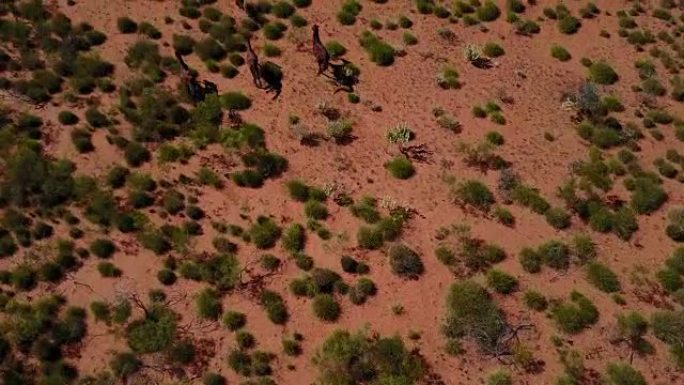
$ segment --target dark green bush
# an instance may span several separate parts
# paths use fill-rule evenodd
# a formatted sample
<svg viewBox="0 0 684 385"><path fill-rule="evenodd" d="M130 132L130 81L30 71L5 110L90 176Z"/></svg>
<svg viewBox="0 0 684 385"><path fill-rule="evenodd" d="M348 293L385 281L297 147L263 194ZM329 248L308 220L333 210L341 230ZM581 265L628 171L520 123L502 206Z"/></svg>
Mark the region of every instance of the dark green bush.
<svg viewBox="0 0 684 385"><path fill-rule="evenodd" d="M606 372L607 374L606 385L648 385L642 374L627 363L609 363Z"/></svg>
<svg viewBox="0 0 684 385"><path fill-rule="evenodd" d="M114 355L109 364L110 367L114 375L118 378L126 378L134 374L139 371L142 366L142 362L137 358L135 354L128 352L123 353L118 353Z"/></svg>
<svg viewBox="0 0 684 385"><path fill-rule="evenodd" d="M138 167L147 162L151 159L151 155L149 151L140 142L130 141L126 146L124 152L124 156L128 164L132 167Z"/></svg>
<svg viewBox="0 0 684 385"><path fill-rule="evenodd" d="M117 29L118 29L120 33L127 34L133 33L137 32L138 28L138 26L136 22L131 19L127 17L119 17L117 20Z"/></svg>
<svg viewBox="0 0 684 385"><path fill-rule="evenodd" d="M99 238L91 242L89 249L91 252L99 258L108 258L112 256L116 250L116 246L111 240L103 238Z"/></svg>
<svg viewBox="0 0 684 385"><path fill-rule="evenodd" d="M177 278L175 273L172 270L168 269L161 269L157 274L157 278L159 282L166 286L168 286L172 285L176 282Z"/></svg>
<svg viewBox="0 0 684 385"><path fill-rule="evenodd" d="M66 125L74 125L78 123L80 119L75 114L70 111L61 111L58 115L58 120L61 124Z"/></svg>

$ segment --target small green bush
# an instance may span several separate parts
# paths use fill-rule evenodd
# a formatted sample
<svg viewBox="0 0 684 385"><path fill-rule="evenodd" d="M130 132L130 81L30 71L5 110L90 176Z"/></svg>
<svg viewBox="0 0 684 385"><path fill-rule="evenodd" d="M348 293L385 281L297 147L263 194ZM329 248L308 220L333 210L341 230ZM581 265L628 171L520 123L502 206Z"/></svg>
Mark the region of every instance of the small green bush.
<svg viewBox="0 0 684 385"><path fill-rule="evenodd" d="M569 61L572 57L570 53L563 47L558 45L553 45L551 48L551 56L556 59L562 62L564 62Z"/></svg>
<svg viewBox="0 0 684 385"><path fill-rule="evenodd" d="M325 47L329 54L331 58L338 58L344 55L347 51L346 47L339 42L334 40L329 40L325 45Z"/></svg>
<svg viewBox="0 0 684 385"><path fill-rule="evenodd" d="M222 318L223 325L229 330L234 331L243 328L246 324L246 316L242 313L234 311L226 311Z"/></svg>
<svg viewBox="0 0 684 385"><path fill-rule="evenodd" d="M61 111L58 115L58 120L61 124L66 125L73 125L77 124L80 120L75 114L70 111Z"/></svg>
<svg viewBox="0 0 684 385"><path fill-rule="evenodd" d="M215 289L207 288L199 292L196 296L195 301L198 314L201 318L209 320L216 320L220 317L222 308L219 294Z"/></svg>
<svg viewBox="0 0 684 385"><path fill-rule="evenodd" d="M248 231L251 240L258 249L268 249L273 247L281 234L281 230L274 221L269 218L261 216L257 218L257 222L252 225Z"/></svg>
<svg viewBox="0 0 684 385"><path fill-rule="evenodd" d="M589 67L589 78L593 81L598 84L605 85L609 85L613 84L617 82L619 78L617 74L611 66L605 62L601 61L597 61L592 63Z"/></svg>
<svg viewBox="0 0 684 385"><path fill-rule="evenodd" d="M487 56L493 58L499 57L504 55L505 53L504 49L499 45L495 43L491 42L484 44L483 50L482 52Z"/></svg>
<svg viewBox="0 0 684 385"><path fill-rule="evenodd" d="M498 293L503 294L509 294L516 290L518 285L518 281L512 276L500 270L496 269L491 269L486 273L487 285L491 288Z"/></svg>
<svg viewBox="0 0 684 385"><path fill-rule="evenodd" d="M282 239L282 243L284 248L291 253L296 253L303 250L306 236L304 227L302 225L295 223L288 228L283 235Z"/></svg>
<svg viewBox="0 0 684 385"><path fill-rule="evenodd" d="M598 262L591 262L586 268L586 274L589 282L600 290L607 293L611 293L619 291L621 286L616 274L605 265Z"/></svg>
<svg viewBox="0 0 684 385"><path fill-rule="evenodd" d="M330 322L334 322L340 317L341 309L339 305L331 295L327 294L319 294L314 297L312 305L314 313L316 317L324 321Z"/></svg>
<svg viewBox="0 0 684 385"><path fill-rule="evenodd" d="M476 14L479 20L485 22L490 22L496 20L500 16L501 12L499 8L497 7L496 3L490 0L485 0L483 4L476 9Z"/></svg>
<svg viewBox="0 0 684 385"><path fill-rule="evenodd" d="M387 162L385 166L392 176L398 179L407 179L415 174L415 169L413 165L407 157L403 156L398 156Z"/></svg>
<svg viewBox="0 0 684 385"><path fill-rule="evenodd" d="M568 34L573 34L577 32L581 26L581 22L573 16L569 15L565 15L560 17L557 22L558 28L561 33Z"/></svg>
<svg viewBox="0 0 684 385"><path fill-rule="evenodd" d="M240 111L249 109L251 106L251 101L248 97L243 94L239 92L227 92L221 96L221 102L223 107L229 110L233 110Z"/></svg>
<svg viewBox="0 0 684 385"><path fill-rule="evenodd" d="M544 295L536 291L532 290L529 290L525 292L523 299L526 306L531 309L537 311L543 311L547 309L548 303Z"/></svg>
<svg viewBox="0 0 684 385"><path fill-rule="evenodd" d="M117 20L117 28L119 32L125 34L129 34L137 32L138 28L138 26L136 22L131 19L127 17L119 17Z"/></svg>
<svg viewBox="0 0 684 385"><path fill-rule="evenodd" d="M565 229L569 227L571 222L570 219L570 214L565 211L564 209L556 207L552 207L546 211L545 216L548 223L552 226L557 229Z"/></svg>
<svg viewBox="0 0 684 385"><path fill-rule="evenodd" d="M112 241L108 239L101 238L97 239L91 243L89 248L91 252L99 258L108 258L112 256L116 250L116 246Z"/></svg>
<svg viewBox="0 0 684 385"><path fill-rule="evenodd" d="M470 205L478 209L485 211L489 211L491 205L495 203L494 196L486 185L481 182L474 180L469 180L462 182L455 186L454 193L457 200L463 204Z"/></svg>

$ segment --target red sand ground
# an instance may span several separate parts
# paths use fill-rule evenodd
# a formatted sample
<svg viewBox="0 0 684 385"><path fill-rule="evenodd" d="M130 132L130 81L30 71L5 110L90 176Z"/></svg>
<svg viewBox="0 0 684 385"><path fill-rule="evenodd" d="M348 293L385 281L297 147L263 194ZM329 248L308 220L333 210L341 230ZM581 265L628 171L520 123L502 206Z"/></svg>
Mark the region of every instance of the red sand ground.
<svg viewBox="0 0 684 385"><path fill-rule="evenodd" d="M516 35L513 27L502 19L487 25L488 32L416 13L409 0L391 1L382 5L367 2L355 26L343 27L333 18L342 0L315 1L311 7L297 11L308 20L321 26L323 40L337 39L350 49L346 57L363 69L358 92L362 100L382 105L382 112L373 112L366 104L349 104L344 93L333 94L333 86L315 74L315 61L310 53L296 51L296 44L304 40L309 48L309 29L276 43L285 54L273 60L285 69L284 90L275 101L253 87L246 68L232 81L206 71L195 55L187 61L223 91L242 90L253 100L253 107L242 114L244 120L258 124L267 132L268 148L287 157L290 166L285 176L258 189L243 189L228 182L223 189L199 188L201 207L208 213L204 234L192 244L192 253L211 250L211 219L244 225L240 213L254 218L261 213L305 224L302 205L287 198L283 183L295 177L317 186L335 182L356 198L366 194L403 201L419 213L404 232L403 241L421 253L427 273L418 281L404 281L391 274L385 253L356 250L355 233L361 223L345 209L330 204L331 217L324 223L335 235L327 242L310 235L306 250L318 266L339 270L339 256L347 253L368 262L373 267L370 276L379 288L379 294L360 307L342 299L343 313L338 323L324 324L313 316L309 300L295 298L287 289L289 280L302 274L292 261L286 261L281 273L267 283L284 296L292 319L284 327L273 325L253 298L238 293L225 296L223 306L247 314L248 328L257 338L259 349L281 352L281 338L296 331L304 334L303 355L297 358L280 356L274 365L277 384L306 384L315 381L316 372L310 361L314 351L332 330L368 327L385 335L397 333L418 349L447 384L476 384L500 364L496 360L479 355L472 345L462 357L446 356L439 327L443 319L445 294L455 278L434 256L436 229L454 224L469 224L475 236L501 245L510 255L499 267L520 279L520 290L512 295L495 297L512 319L533 321L535 329L523 336L546 366L542 374L528 375L512 367L516 384L553 384L562 370L549 337L558 333L551 319L522 307L522 292L533 288L553 297L565 298L575 288L590 297L602 312L598 324L578 335L567 338L575 348L587 354L586 365L602 372L609 361L628 359L627 349L608 343L608 332L615 322L614 315L633 308L648 316L657 309L634 296L638 288L628 278L637 265L653 274L675 246L664 233L666 211L684 202L684 189L675 181L665 179L664 186L670 197L666 205L653 215L639 217L640 229L630 243L593 232L575 217L569 230L556 231L542 217L518 205L509 206L518 223L513 230L490 220L466 213L449 201L449 187L442 177L478 178L495 187L497 172L482 174L465 166L455 148L457 142L476 142L492 128L501 132L507 141L500 152L527 184L537 187L554 205L563 205L555 196L556 188L570 176L569 163L587 158L587 146L574 131L569 112L560 109L562 94L575 89L587 76L579 58L606 59L622 77L618 83L601 91L617 93L628 108L638 105L638 96L629 87L639 81L632 62L647 53L638 53L617 34L617 18L603 15L594 20L583 20L579 34L562 35L550 19L539 23L543 31L532 38ZM123 15L153 23L163 32L162 42L170 42L173 32L201 36L198 30L185 31L180 25L176 1L83 0L70 8L61 0L56 6L74 20L85 20L110 37L100 51L103 58L117 65L116 78L119 82L132 76L121 61L128 46L140 36L116 34L116 18ZM56 288L43 284L32 296L47 292L63 293L72 304L87 307L92 300L112 300L125 291L143 293L160 286L155 277L163 261L139 246L131 237L114 232L110 235L119 245L129 241L133 246L118 251L112 261L124 271L121 279L101 279L92 260ZM517 251L553 238L570 239L574 234L588 232L598 244L599 259L620 274L627 306L622 307L587 283L579 267L560 275L547 269L537 276L524 273L517 260ZM388 68L375 66L357 44L357 37L372 18L394 18L405 13L415 22L412 31L420 41ZM216 341L216 354L208 367L227 376L231 384L240 381L224 362L234 336L217 324L198 321L192 296L204 285L180 279L168 292L192 335ZM297 114L306 125L323 133L325 119L315 114L315 105L324 101L339 107L354 121L355 142L344 147L323 141L319 147L301 146L288 129L287 116ZM55 115L66 106L60 105L39 112L54 124L52 154L76 160L80 173L102 175L114 164L121 163L121 152L106 142L104 130L94 133L96 152L79 156L69 140L69 130L59 126ZM434 154L429 162L417 164L416 176L407 181L392 179L382 165L398 151L385 140L386 130L404 121L416 132L415 143L425 143ZM126 349L125 339L101 323L89 322L89 332L77 365L84 374L105 368L112 352ZM206 163L222 175L230 172L235 160L218 146L210 146L185 165L159 165L153 162L140 169L156 177L170 180L182 173L190 174ZM664 346L651 335L657 354L636 358L632 364L653 384L682 383L684 376L676 370ZM490 41L499 42L506 51L492 70L480 70L463 62L462 47L467 43L483 44ZM471 116L471 106L495 99L501 90L514 99L514 104L502 106L507 122L503 127ZM668 148L682 147L667 127L664 141L642 140L641 164L648 166ZM446 63L458 69L463 85L460 90L441 90L434 78ZM462 122L463 131L457 135L437 126L430 110L439 106ZM550 45L562 44L574 57L564 64L550 57ZM238 257L244 265L256 260L261 252L242 244ZM682 105L664 97L657 101L676 116L684 116ZM435 33L444 26L454 31L459 41L449 45ZM625 5L623 1L597 1L598 7L613 14ZM387 42L401 45L401 30L379 32ZM232 1L219 0L217 7L225 13L237 14ZM530 19L541 16L545 1L525 12ZM86 235L83 244L95 236L97 228L85 224ZM397 317L390 311L393 304L402 304L406 313ZM420 331L420 340L407 340L408 331ZM0 261L0 268L19 262L21 258ZM114 101L104 97L102 102L115 113ZM170 26L163 23L166 14L178 20ZM602 28L612 33L610 40L598 36ZM632 107L618 117L633 120ZM572 0L567 5L574 11L584 4ZM647 18L655 31L663 23ZM546 131L557 138L552 143L543 138ZM258 52L264 41L260 36L254 43ZM175 88L177 79L171 75L167 85ZM171 47L162 47L163 54L171 54ZM284 257L286 252L276 249L274 254ZM659 74L667 72L657 63ZM285 369L291 363L297 370Z"/></svg>

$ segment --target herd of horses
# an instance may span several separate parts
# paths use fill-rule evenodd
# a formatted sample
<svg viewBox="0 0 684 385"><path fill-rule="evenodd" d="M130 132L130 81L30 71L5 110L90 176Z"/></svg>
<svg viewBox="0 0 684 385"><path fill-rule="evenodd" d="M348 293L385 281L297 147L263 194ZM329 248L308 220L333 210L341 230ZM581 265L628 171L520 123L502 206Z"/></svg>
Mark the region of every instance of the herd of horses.
<svg viewBox="0 0 684 385"><path fill-rule="evenodd" d="M320 38L319 25L312 25L313 45L312 50L318 66L317 76L323 75L331 79L337 87L336 91L354 92L354 86L358 83L358 69L350 62L344 59L340 59L341 63L333 63L329 53ZM251 37L246 37L246 56L245 60L251 74L253 82L256 88L274 93L273 100L278 97L282 89L282 73L276 64L269 62L261 64L258 57L251 44ZM204 100L207 95L218 94L218 88L216 84L207 80L200 81L196 72L191 70L180 53L176 51L175 55L180 64L180 76L186 92L194 104ZM249 3L245 4L243 0L236 0L236 5L246 13L249 18L258 21L258 13Z"/></svg>

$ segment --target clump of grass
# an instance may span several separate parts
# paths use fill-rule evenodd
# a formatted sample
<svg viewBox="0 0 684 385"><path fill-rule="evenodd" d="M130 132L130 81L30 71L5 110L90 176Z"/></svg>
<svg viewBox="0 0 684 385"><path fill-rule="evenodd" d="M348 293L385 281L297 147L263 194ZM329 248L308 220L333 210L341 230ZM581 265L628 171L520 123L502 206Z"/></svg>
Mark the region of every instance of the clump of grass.
<svg viewBox="0 0 684 385"><path fill-rule="evenodd" d="M442 69L438 74L436 78L437 84L440 87L444 89L457 89L461 87L461 84L459 80L459 74L457 70L452 67L448 66Z"/></svg>
<svg viewBox="0 0 684 385"><path fill-rule="evenodd" d="M381 66L388 66L394 63L395 57L395 49L370 31L364 31L361 36L360 40L360 44L368 53L371 61Z"/></svg>
<svg viewBox="0 0 684 385"><path fill-rule="evenodd" d="M569 61L572 57L570 53L563 47L558 45L553 45L551 48L551 56L556 59L562 62L564 62Z"/></svg>

